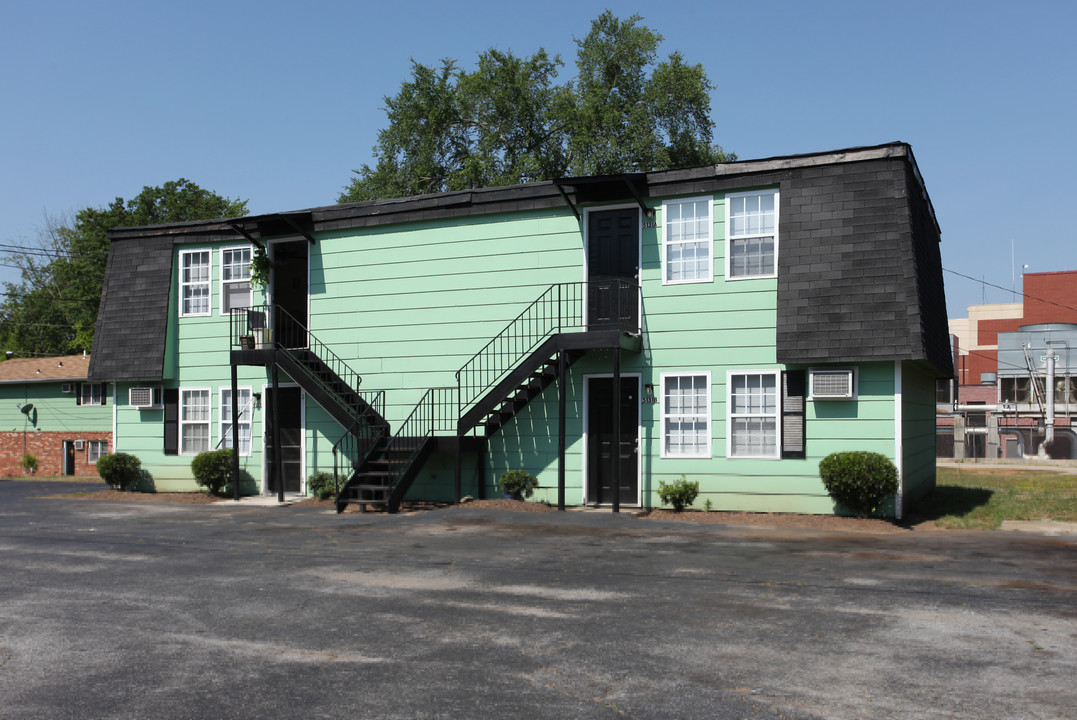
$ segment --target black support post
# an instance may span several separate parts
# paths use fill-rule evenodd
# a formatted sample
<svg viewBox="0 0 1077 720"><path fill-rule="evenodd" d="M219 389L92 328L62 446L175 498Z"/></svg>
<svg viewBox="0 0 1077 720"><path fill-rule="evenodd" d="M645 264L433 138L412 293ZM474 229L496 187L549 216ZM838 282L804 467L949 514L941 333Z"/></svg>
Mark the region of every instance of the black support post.
<svg viewBox="0 0 1077 720"><path fill-rule="evenodd" d="M233 460L232 464L233 494L235 502L240 500L240 466L239 455L240 449L238 403L238 367L232 363L231 368L231 399Z"/></svg>
<svg viewBox="0 0 1077 720"><path fill-rule="evenodd" d="M462 496L462 447L465 437L458 434L456 437L455 460L454 479L454 502L459 503Z"/></svg>
<svg viewBox="0 0 1077 720"><path fill-rule="evenodd" d="M566 481L566 470L565 466L566 454L566 416L567 394L566 382L567 374L567 365L566 350L560 349L558 356L558 420L559 424L558 433L558 511L565 511Z"/></svg>
<svg viewBox="0 0 1077 720"><path fill-rule="evenodd" d="M276 355L278 351L274 348L273 353L272 388L273 394L273 406L272 410L273 424L273 441L274 445L272 474L276 479L278 490L278 502L284 503L284 496L280 423L279 368Z"/></svg>

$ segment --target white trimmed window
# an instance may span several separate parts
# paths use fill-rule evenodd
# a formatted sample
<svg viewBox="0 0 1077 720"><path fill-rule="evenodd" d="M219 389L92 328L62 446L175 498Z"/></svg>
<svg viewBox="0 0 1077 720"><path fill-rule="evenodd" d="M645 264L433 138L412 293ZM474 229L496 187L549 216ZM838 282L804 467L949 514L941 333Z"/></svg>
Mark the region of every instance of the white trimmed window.
<svg viewBox="0 0 1077 720"><path fill-rule="evenodd" d="M205 388L180 389L180 408L179 419L180 441L180 455L195 455L210 449L210 388Z"/></svg>
<svg viewBox="0 0 1077 720"><path fill-rule="evenodd" d="M84 406L100 406L105 404L105 385L102 383L83 383L78 386L78 394L76 404Z"/></svg>
<svg viewBox="0 0 1077 720"><path fill-rule="evenodd" d="M103 440L89 440L87 450L87 461L90 463L96 463L101 457L109 454L108 449L108 442Z"/></svg>
<svg viewBox="0 0 1077 720"><path fill-rule="evenodd" d="M210 282L211 264L211 254L209 250L180 251L180 316L205 316L210 314L211 294Z"/></svg>
<svg viewBox="0 0 1077 720"><path fill-rule="evenodd" d="M251 286L250 279L251 247L222 248L220 252L221 278L221 314L228 314L232 308L243 308L251 306Z"/></svg>
<svg viewBox="0 0 1077 720"><path fill-rule="evenodd" d="M748 372L730 372L727 377L728 396L727 411L727 457L780 458L778 423L780 410L778 396L778 371Z"/></svg>
<svg viewBox="0 0 1077 720"><path fill-rule="evenodd" d="M778 217L779 195L777 189L744 193L734 193L726 196L726 279L738 279L776 277L778 249Z"/></svg>
<svg viewBox="0 0 1077 720"><path fill-rule="evenodd" d="M713 278L712 248L713 244L712 197L663 201L664 249L663 284L699 282L711 282Z"/></svg>
<svg viewBox="0 0 1077 720"><path fill-rule="evenodd" d="M709 371L691 374L661 373L662 429L661 457L712 458L711 431L711 384Z"/></svg>
<svg viewBox="0 0 1077 720"><path fill-rule="evenodd" d="M252 391L250 387L239 387L238 392L239 418L238 428L239 432L240 456L251 456L251 445ZM221 441L218 445L222 448L232 448L232 401L230 388L220 388L220 433Z"/></svg>

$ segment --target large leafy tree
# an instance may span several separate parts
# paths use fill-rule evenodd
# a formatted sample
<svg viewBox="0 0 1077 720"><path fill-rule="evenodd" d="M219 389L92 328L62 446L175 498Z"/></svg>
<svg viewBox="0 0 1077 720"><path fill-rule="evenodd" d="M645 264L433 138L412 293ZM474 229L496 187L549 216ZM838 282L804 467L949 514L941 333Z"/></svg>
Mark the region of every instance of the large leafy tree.
<svg viewBox="0 0 1077 720"><path fill-rule="evenodd" d="M561 85L556 81L563 62L542 49L527 58L494 49L480 53L475 68L469 71L448 58L433 68L413 61L410 77L395 96L385 98L388 126L379 132L374 165L363 165L338 200L345 202L508 184L566 176L653 170L717 162L730 158L713 141L714 124L710 117L710 82L702 65L690 65L676 52L660 62L657 53L663 36L641 24L638 14L622 21L607 11L593 21L588 36L577 40L577 78Z"/></svg>
<svg viewBox="0 0 1077 720"><path fill-rule="evenodd" d="M127 202L119 196L106 208L85 208L70 218L49 221L35 245L10 250L7 260L21 270L20 283L4 283L5 290L0 308L0 339L4 350L23 355L52 355L91 350L108 252L107 229L119 226L135 226L241 216L247 213L245 200L233 200L204 189L183 178L156 187L144 187L140 194Z"/></svg>

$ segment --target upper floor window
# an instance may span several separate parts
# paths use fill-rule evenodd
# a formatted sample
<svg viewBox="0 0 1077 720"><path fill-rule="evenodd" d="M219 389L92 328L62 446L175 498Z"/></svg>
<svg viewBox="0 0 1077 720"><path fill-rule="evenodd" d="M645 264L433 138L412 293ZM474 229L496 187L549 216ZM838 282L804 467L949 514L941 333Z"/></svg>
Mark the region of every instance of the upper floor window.
<svg viewBox="0 0 1077 720"><path fill-rule="evenodd" d="M181 251L180 256L181 275L180 280L180 316L200 316L209 315L211 298L210 283L211 260L209 250L194 250L192 251Z"/></svg>
<svg viewBox="0 0 1077 720"><path fill-rule="evenodd" d="M76 398L76 404L86 406L100 406L105 404L105 383L82 383L78 385L78 392Z"/></svg>
<svg viewBox="0 0 1077 720"><path fill-rule="evenodd" d="M221 248L221 314L227 314L234 308L251 307L251 248L247 247Z"/></svg>
<svg viewBox="0 0 1077 720"><path fill-rule="evenodd" d="M713 278L712 246L713 242L713 226L711 211L712 201L710 197L667 201L663 203L664 239L664 257L663 284L695 282L710 282Z"/></svg>
<svg viewBox="0 0 1077 720"><path fill-rule="evenodd" d="M726 196L727 219L726 279L776 277L778 246L778 218L779 194L777 190L764 190L744 193L734 193Z"/></svg>

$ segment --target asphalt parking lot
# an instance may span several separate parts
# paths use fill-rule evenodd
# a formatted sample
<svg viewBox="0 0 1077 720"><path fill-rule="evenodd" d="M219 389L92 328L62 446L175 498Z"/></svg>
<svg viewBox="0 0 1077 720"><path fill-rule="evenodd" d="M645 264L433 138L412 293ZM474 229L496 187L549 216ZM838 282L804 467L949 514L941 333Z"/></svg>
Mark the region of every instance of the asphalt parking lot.
<svg viewBox="0 0 1077 720"><path fill-rule="evenodd" d="M0 717L9 718L754 718L1077 718L1077 538L1017 533L925 533L862 535L670 523L597 513L531 514L461 509L408 515L336 514L312 507L274 508L111 503L50 499L49 495L86 486L0 481Z"/></svg>

